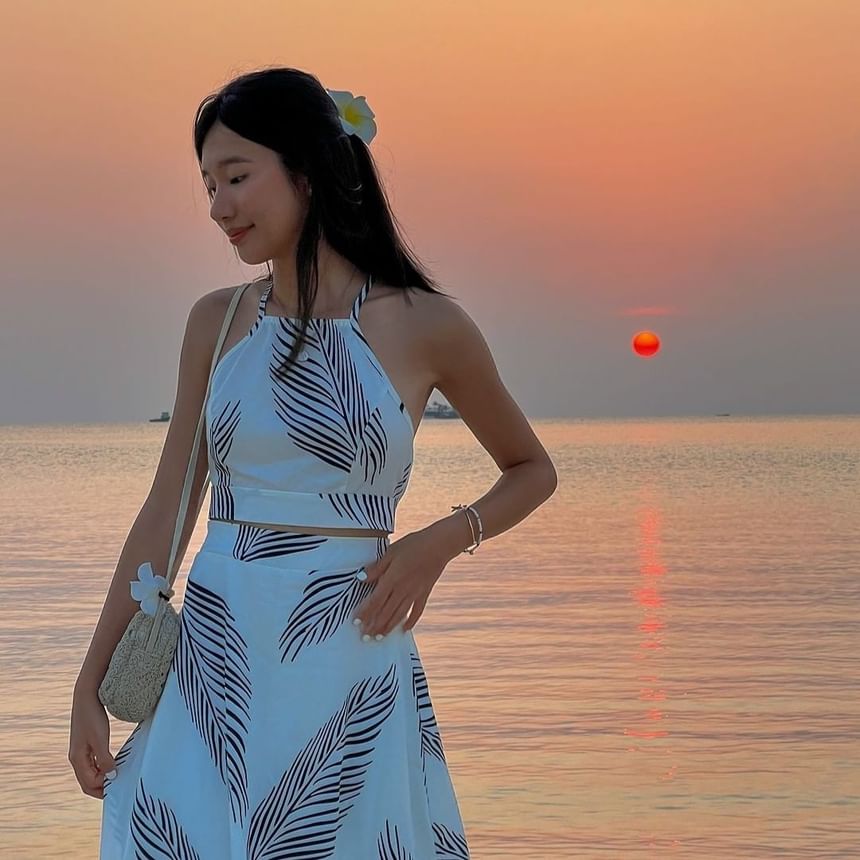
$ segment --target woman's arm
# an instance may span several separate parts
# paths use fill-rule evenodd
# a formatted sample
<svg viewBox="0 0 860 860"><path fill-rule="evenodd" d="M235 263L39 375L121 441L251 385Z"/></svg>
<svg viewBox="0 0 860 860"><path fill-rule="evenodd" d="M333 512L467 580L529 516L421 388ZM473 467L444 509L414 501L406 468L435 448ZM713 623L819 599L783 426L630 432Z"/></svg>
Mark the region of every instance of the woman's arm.
<svg viewBox="0 0 860 860"><path fill-rule="evenodd" d="M181 350L177 390L171 419L154 479L146 499L128 534L75 686L75 692L96 693L106 673L113 651L132 617L141 606L130 595L130 581L137 579L138 566L145 561L151 561L155 573L165 575L187 468L207 385L215 342L225 315L230 293L229 289L212 291L198 299L189 312ZM208 468L205 434L202 430L189 502L174 563L174 570L178 570L197 520L203 500L202 490Z"/></svg>
<svg viewBox="0 0 860 860"><path fill-rule="evenodd" d="M557 488L558 478L553 462L532 429L527 419L500 379L496 365L483 335L466 311L447 297L433 296L423 320L428 361L435 373L435 387L445 396L503 473L489 491L471 504L480 514L484 540L510 529L549 498ZM474 521L473 514L458 510L426 527L450 560L474 542L467 515ZM467 502L458 498L454 503Z"/></svg>

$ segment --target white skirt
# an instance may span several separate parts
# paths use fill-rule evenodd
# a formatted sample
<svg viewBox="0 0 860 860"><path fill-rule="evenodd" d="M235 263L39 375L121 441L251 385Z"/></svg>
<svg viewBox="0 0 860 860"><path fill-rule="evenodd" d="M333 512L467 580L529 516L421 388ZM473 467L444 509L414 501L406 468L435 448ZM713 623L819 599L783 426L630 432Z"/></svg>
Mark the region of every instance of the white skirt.
<svg viewBox="0 0 860 860"><path fill-rule="evenodd" d="M104 785L99 857L103 860L134 858L282 860L463 860L470 857L465 832L413 632L398 626L383 639L364 642L351 616L374 586L356 576L363 567L380 557L389 544L389 538L306 535L208 519L206 537L189 570L182 609L179 640L162 695L154 712L131 731L116 754L116 776Z"/></svg>

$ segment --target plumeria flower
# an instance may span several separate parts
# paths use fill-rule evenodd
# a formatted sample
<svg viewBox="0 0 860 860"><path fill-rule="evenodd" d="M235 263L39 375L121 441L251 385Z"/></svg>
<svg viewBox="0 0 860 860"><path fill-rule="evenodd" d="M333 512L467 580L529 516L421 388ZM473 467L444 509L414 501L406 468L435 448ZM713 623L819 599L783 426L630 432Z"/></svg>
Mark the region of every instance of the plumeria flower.
<svg viewBox="0 0 860 860"><path fill-rule="evenodd" d="M158 606L159 592L163 592L169 598L174 594L174 590L168 587L168 583L166 577L159 575L155 576L149 561L141 564L138 569L138 581L130 581L130 588L133 599L140 602L141 608L145 614L154 616Z"/></svg>
<svg viewBox="0 0 860 860"><path fill-rule="evenodd" d="M348 134L357 134L366 144L370 144L377 132L377 127L374 118L375 114L368 105L364 96L354 96L351 92L327 89L328 93L337 106L343 130Z"/></svg>

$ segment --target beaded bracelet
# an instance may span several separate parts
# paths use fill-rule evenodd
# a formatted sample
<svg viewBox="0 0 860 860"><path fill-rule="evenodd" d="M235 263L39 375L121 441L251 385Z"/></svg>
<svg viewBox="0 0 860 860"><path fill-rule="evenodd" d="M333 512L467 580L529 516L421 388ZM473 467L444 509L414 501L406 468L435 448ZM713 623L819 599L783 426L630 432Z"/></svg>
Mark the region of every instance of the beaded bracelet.
<svg viewBox="0 0 860 860"><path fill-rule="evenodd" d="M451 507L451 511L459 510L463 510L470 527L470 531L473 539L473 543L462 551L473 555L475 550L479 547L482 539L483 532L481 519L476 509L471 505L456 505ZM469 509L473 512L478 522L478 534L476 538L474 527L471 519L468 514Z"/></svg>

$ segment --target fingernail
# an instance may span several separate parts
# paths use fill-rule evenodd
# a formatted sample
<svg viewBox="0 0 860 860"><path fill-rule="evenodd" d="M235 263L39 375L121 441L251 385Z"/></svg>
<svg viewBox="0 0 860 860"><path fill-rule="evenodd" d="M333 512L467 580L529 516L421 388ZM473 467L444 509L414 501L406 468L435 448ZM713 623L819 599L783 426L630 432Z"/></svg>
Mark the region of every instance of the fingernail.
<svg viewBox="0 0 860 860"><path fill-rule="evenodd" d="M375 635L375 639L378 641L383 639L384 638L384 634L378 633Z"/></svg>
<svg viewBox="0 0 860 860"><path fill-rule="evenodd" d="M362 640L366 642L369 641L370 641L370 635L365 633L365 634L362 635Z"/></svg>
<svg viewBox="0 0 860 860"><path fill-rule="evenodd" d="M116 768L105 774L105 777L109 779L113 779L116 777L117 773Z"/></svg>
<svg viewBox="0 0 860 860"><path fill-rule="evenodd" d="M362 580L366 580L368 575L365 570L361 569L356 575L357 579Z"/></svg>
<svg viewBox="0 0 860 860"><path fill-rule="evenodd" d="M361 624L362 620L359 618L354 618L353 621L352 620L353 625L357 626Z"/></svg>

